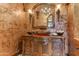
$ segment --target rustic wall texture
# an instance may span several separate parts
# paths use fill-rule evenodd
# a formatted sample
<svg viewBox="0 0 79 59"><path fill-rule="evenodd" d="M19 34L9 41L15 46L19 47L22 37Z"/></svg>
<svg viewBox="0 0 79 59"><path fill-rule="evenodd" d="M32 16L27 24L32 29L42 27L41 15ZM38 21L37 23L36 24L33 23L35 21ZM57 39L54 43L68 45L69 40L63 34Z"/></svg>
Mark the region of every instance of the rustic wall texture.
<svg viewBox="0 0 79 59"><path fill-rule="evenodd" d="M27 20L25 14L25 12L23 10L23 5L21 4L0 4L0 55L13 55L18 52L18 45L20 37L25 34L27 27Z"/></svg>
<svg viewBox="0 0 79 59"><path fill-rule="evenodd" d="M70 50L69 54L72 55L79 56L79 4L72 4L72 7L69 11L70 14L72 14L70 17L69 19L70 23L68 23L72 26L69 28L73 30L70 30L70 32L71 36L68 37L73 37L69 39L69 43L70 45L69 48L70 48L69 52ZM71 12L72 10L72 13Z"/></svg>
<svg viewBox="0 0 79 59"><path fill-rule="evenodd" d="M74 33L75 37L79 38L79 9L78 11L79 7L79 4L74 4L74 22L73 20L74 24Z"/></svg>

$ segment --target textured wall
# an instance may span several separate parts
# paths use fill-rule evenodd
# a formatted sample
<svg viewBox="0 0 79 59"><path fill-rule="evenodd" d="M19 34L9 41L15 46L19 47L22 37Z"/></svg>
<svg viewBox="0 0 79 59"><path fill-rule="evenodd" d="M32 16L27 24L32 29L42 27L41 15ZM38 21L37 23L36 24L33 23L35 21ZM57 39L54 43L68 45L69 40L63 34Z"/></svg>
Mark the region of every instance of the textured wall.
<svg viewBox="0 0 79 59"><path fill-rule="evenodd" d="M73 29L68 31L70 31L69 34L70 32L69 41L69 45L70 43L69 48L70 49L69 52L70 55L74 55L79 56L79 4L72 4L72 8L68 10L70 11L68 12L72 15L69 16L69 22L70 26L69 29ZM71 13L71 11L72 11L72 12Z"/></svg>
<svg viewBox="0 0 79 59"><path fill-rule="evenodd" d="M74 22L73 20L74 24L74 34L76 38L79 38L79 4L74 4Z"/></svg>
<svg viewBox="0 0 79 59"><path fill-rule="evenodd" d="M0 4L0 55L12 55L18 52L18 45L19 39L23 34L24 36L27 26L27 20L25 18L25 12L23 10L23 5L21 4Z"/></svg>
<svg viewBox="0 0 79 59"><path fill-rule="evenodd" d="M26 13L27 25L30 25L28 26L27 27L27 31L33 31L31 30L32 28L32 21L30 22L29 18L30 20L29 15L28 9L29 11L29 9L32 10L33 6L37 4L35 3L26 3L28 4L24 4Z"/></svg>

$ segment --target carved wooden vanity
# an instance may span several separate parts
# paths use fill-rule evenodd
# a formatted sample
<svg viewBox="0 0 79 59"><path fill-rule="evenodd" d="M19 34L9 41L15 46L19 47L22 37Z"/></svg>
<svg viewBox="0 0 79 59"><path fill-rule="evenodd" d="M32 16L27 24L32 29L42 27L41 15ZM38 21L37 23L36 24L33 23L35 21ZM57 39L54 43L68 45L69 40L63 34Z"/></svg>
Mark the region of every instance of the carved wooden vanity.
<svg viewBox="0 0 79 59"><path fill-rule="evenodd" d="M26 35L24 36L23 37L23 50L22 55L35 56L61 56L65 55L65 38L62 36L34 36L36 35L32 36L30 35Z"/></svg>

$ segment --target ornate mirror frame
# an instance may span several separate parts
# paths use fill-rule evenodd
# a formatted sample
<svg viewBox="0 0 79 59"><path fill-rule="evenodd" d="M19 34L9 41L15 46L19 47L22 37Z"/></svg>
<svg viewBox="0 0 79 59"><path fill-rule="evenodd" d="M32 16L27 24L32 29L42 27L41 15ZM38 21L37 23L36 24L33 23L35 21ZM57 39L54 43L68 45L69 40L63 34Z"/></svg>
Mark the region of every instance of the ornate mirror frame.
<svg viewBox="0 0 79 59"><path fill-rule="evenodd" d="M51 14L52 16L55 15L55 4L45 4L45 3L44 4L37 4L32 8L32 11L33 11L33 15L32 15L32 28L34 28L34 29L46 29L48 27L48 18ZM39 21L40 18L44 20L47 20L45 21L45 24L43 24L43 21L41 20L42 22ZM42 9L44 12L46 12L45 14L43 12L40 12ZM43 16L45 16L47 18L43 19L44 17ZM42 18L41 17L40 15L43 15ZM47 11L46 8L48 8ZM44 9L46 10L44 11ZM48 11L48 9L50 10ZM42 23L43 25L41 25ZM51 11L53 11L51 12ZM46 13L48 13L46 14ZM37 18L35 19L35 18ZM36 21L38 21L36 22ZM38 23L37 23L38 22ZM37 24L36 23L37 23ZM39 26L38 26L39 25Z"/></svg>

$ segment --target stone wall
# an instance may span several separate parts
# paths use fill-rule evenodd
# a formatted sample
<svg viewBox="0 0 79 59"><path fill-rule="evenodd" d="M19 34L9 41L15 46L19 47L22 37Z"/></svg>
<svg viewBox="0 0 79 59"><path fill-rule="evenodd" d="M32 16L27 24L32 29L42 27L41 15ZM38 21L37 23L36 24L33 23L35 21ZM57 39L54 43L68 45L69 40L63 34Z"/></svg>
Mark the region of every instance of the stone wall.
<svg viewBox="0 0 79 59"><path fill-rule="evenodd" d="M78 38L79 38L79 10L78 10L79 8L79 4L74 4L74 21L73 19L74 27L74 36Z"/></svg>
<svg viewBox="0 0 79 59"><path fill-rule="evenodd" d="M0 55L15 55L13 54L18 53L18 44L21 36L24 35L27 30L27 20L25 14L25 12L23 10L23 5L21 4L0 4Z"/></svg>

